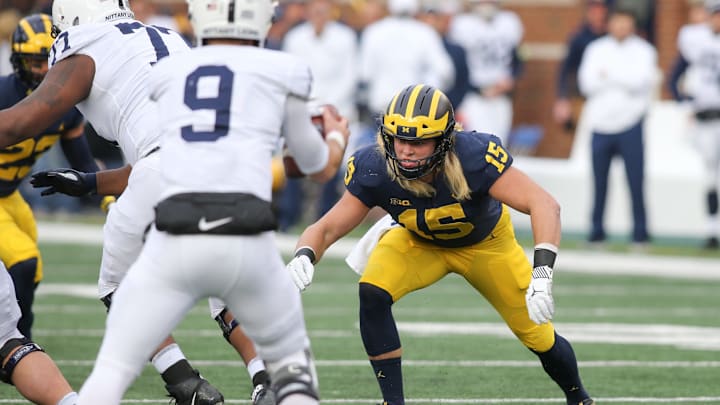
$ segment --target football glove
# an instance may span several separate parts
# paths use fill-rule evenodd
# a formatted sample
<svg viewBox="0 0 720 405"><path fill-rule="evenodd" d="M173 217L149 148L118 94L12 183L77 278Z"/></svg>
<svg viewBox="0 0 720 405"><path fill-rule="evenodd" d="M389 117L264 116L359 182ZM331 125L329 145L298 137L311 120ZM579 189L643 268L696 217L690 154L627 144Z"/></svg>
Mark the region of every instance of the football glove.
<svg viewBox="0 0 720 405"><path fill-rule="evenodd" d="M41 193L42 197L56 193L60 193L77 197L90 195L96 191L97 187L96 177L95 173L85 173L70 169L55 169L57 170L43 171L33 174L30 182L33 187L38 188L46 187Z"/></svg>
<svg viewBox="0 0 720 405"><path fill-rule="evenodd" d="M552 320L554 312L554 301L552 295L552 277L553 271L551 267L544 265L535 267L532 272L531 281L526 293L526 303L530 319L538 325L546 323Z"/></svg>
<svg viewBox="0 0 720 405"><path fill-rule="evenodd" d="M304 247L297 250L294 258L288 263L287 268L293 281L300 291L303 291L311 284L314 273L314 267L313 263L315 259L315 253L310 247Z"/></svg>

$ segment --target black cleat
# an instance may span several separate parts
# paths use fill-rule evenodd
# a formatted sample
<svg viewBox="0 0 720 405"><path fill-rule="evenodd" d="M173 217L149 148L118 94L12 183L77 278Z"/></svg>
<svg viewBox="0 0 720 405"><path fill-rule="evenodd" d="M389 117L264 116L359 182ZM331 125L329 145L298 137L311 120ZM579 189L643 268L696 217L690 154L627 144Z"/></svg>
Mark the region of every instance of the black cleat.
<svg viewBox="0 0 720 405"><path fill-rule="evenodd" d="M585 399L578 404L580 405L595 405L595 401L591 398L587 398Z"/></svg>
<svg viewBox="0 0 720 405"><path fill-rule="evenodd" d="M168 392L170 397L174 399L177 405L224 405L224 398L222 394L206 380L200 376L197 370L194 370L195 375L177 384L164 386Z"/></svg>
<svg viewBox="0 0 720 405"><path fill-rule="evenodd" d="M266 386L262 384L259 384L255 386L253 391L251 395L252 405L276 405L277 403L275 393Z"/></svg>

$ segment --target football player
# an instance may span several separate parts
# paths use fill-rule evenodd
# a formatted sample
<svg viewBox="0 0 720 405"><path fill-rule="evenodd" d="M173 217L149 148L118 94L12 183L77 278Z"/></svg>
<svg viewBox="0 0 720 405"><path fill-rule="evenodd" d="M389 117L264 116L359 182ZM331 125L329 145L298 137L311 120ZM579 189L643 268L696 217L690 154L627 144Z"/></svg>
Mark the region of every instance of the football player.
<svg viewBox="0 0 720 405"><path fill-rule="evenodd" d="M276 220L271 205L271 159L284 128L287 147L303 173L318 181L327 181L334 176L342 160L348 136L347 120L326 109L323 116L326 137L319 137L308 112L312 81L309 66L290 54L261 48L271 24L274 6L272 0L194 0L189 3L190 16L199 47L188 52L172 55L158 62L146 83L150 97L156 103L162 140L157 169L161 178L154 225L148 233L144 248L115 293L107 322L107 329L91 375L80 390L78 404L119 404L125 391L140 372L153 347L171 331L200 298L215 297L223 300L255 344L267 367L278 404L318 404L317 382L299 294L285 270L275 239Z"/></svg>
<svg viewBox="0 0 720 405"><path fill-rule="evenodd" d="M74 169L95 173L98 169L83 133L83 116L73 107L52 121L48 121L46 126L38 127L23 134L25 140L6 146L0 150L0 240L0 259L7 265L14 284L22 315L17 325L20 332L28 339L32 338L31 329L33 321L32 306L36 287L43 277L42 259L37 244L37 230L32 211L17 189L28 175L37 159L59 140L65 155ZM48 70L47 59L53 40L51 34L52 21L50 15L34 14L20 20L11 38L11 61L14 71L11 75L0 77L0 109L7 108L22 100L35 90ZM112 197L103 202L109 204Z"/></svg>
<svg viewBox="0 0 720 405"><path fill-rule="evenodd" d="M21 314L10 278L2 261L0 261L0 381L10 385L14 385L20 394L34 403L42 405L74 405L77 399L77 395L72 389L51 358L44 351L41 347L22 334L16 327Z"/></svg>
<svg viewBox="0 0 720 405"><path fill-rule="evenodd" d="M500 0L469 0L470 11L456 16L451 22L448 38L466 49L469 72L470 89L459 108L464 120L463 126L471 130L496 134L506 143L512 123L512 106L511 95L522 69L522 61L519 56L518 50L523 34L522 22L514 12L501 9Z"/></svg>
<svg viewBox="0 0 720 405"><path fill-rule="evenodd" d="M6 147L27 139L53 125L75 106L103 137L119 144L128 166L110 172L129 173L132 167L132 176L120 187L114 186L114 192L104 193L102 189L97 190L100 195L122 194L109 212L104 227L103 251L98 290L102 301L109 307L112 295L142 246L142 234L152 219L152 207L156 201L159 181L156 152L159 144L159 134L155 127L156 109L148 99L146 79L153 65L166 55L188 51L189 47L180 35L167 29L145 25L134 19L127 0L110 1L88 0L55 0L53 4L53 32L56 38L49 51L48 60L50 68L42 81L31 94L7 109L0 111L0 147ZM152 363L162 376L169 394L180 404L217 404L223 401L222 394L193 369L178 346L168 337L152 358ZM106 184L95 179L108 173L82 173L83 185ZM75 189L73 195L88 195L91 189ZM50 32L50 23L44 22L46 31ZM47 192L58 191L51 188Z"/></svg>
<svg viewBox="0 0 720 405"><path fill-rule="evenodd" d="M686 25L680 31L678 37L679 54L670 76L669 87L676 101L688 102L694 115L694 142L704 162L706 173L706 188L707 238L703 247L710 249L720 249L720 219L718 215L718 189L720 185L720 62L720 36L720 0L709 0L704 3L709 16L706 22ZM685 76L684 85L681 89L679 80Z"/></svg>
<svg viewBox="0 0 720 405"><path fill-rule="evenodd" d="M345 180L347 190L336 205L324 216L305 230L298 241L296 254L287 267L298 288L303 291L312 281L314 266L329 246L361 223L372 207L381 206L400 226L390 226L372 251L359 282L359 317L361 337L384 399L384 405L404 405L401 365L402 348L391 306L408 293L427 287L450 273L457 273L490 302L521 342L538 356L545 371L561 388L570 404L594 404L581 382L572 346L553 327L554 302L551 293L553 270L560 239L560 208L555 199L512 164L513 159L504 148L499 138L491 134L461 131L456 128L453 108L446 96L439 90L427 85L413 85L403 89L393 97L384 114L378 136L378 144L361 149L349 158ZM514 234L509 207L530 215L536 245L533 266L529 263Z"/></svg>

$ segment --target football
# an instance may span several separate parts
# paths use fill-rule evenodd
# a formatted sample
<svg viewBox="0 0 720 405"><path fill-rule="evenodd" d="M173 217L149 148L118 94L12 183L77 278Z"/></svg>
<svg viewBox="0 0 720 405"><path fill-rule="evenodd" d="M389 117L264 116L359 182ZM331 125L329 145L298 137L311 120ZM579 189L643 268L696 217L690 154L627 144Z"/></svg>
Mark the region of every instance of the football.
<svg viewBox="0 0 720 405"><path fill-rule="evenodd" d="M319 135L324 138L325 136L325 129L323 123L323 116L322 116L324 109L329 109L336 117L340 116L336 108L330 104L324 104L312 107L310 113L312 122L318 131ZM286 176L289 178L301 178L306 176L299 168L293 157L289 153L286 146L283 151L283 162Z"/></svg>

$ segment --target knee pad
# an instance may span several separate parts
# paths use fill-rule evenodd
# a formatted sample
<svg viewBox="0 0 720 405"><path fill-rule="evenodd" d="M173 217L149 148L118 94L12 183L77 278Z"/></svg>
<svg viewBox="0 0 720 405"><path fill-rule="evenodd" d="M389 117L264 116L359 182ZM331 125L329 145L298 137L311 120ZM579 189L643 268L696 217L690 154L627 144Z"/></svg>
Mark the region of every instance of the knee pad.
<svg viewBox="0 0 720 405"><path fill-rule="evenodd" d="M220 313L215 319L223 333L223 337L230 343L230 336L232 332L239 324L234 318L228 323L225 322L224 317L227 312L227 308L224 308Z"/></svg>
<svg viewBox="0 0 720 405"><path fill-rule="evenodd" d="M278 403L281 403L287 396L300 394L319 400L319 397L313 375L309 367L296 364L289 364L279 369L273 374L271 388L276 394Z"/></svg>
<svg viewBox="0 0 720 405"><path fill-rule="evenodd" d="M0 368L0 380L8 384L13 385L11 377L15 367L24 357L33 352L44 352L44 350L38 345L27 338L17 338L8 340L2 348L0 348L0 364L5 363L5 365ZM9 354L15 350L15 352L11 355ZM5 362L7 357L7 364Z"/></svg>
<svg viewBox="0 0 720 405"><path fill-rule="evenodd" d="M376 286L366 283L359 283L360 330L361 335L367 354L371 356L375 356L395 350L401 347L399 336L391 309L393 302L391 295L386 291Z"/></svg>

